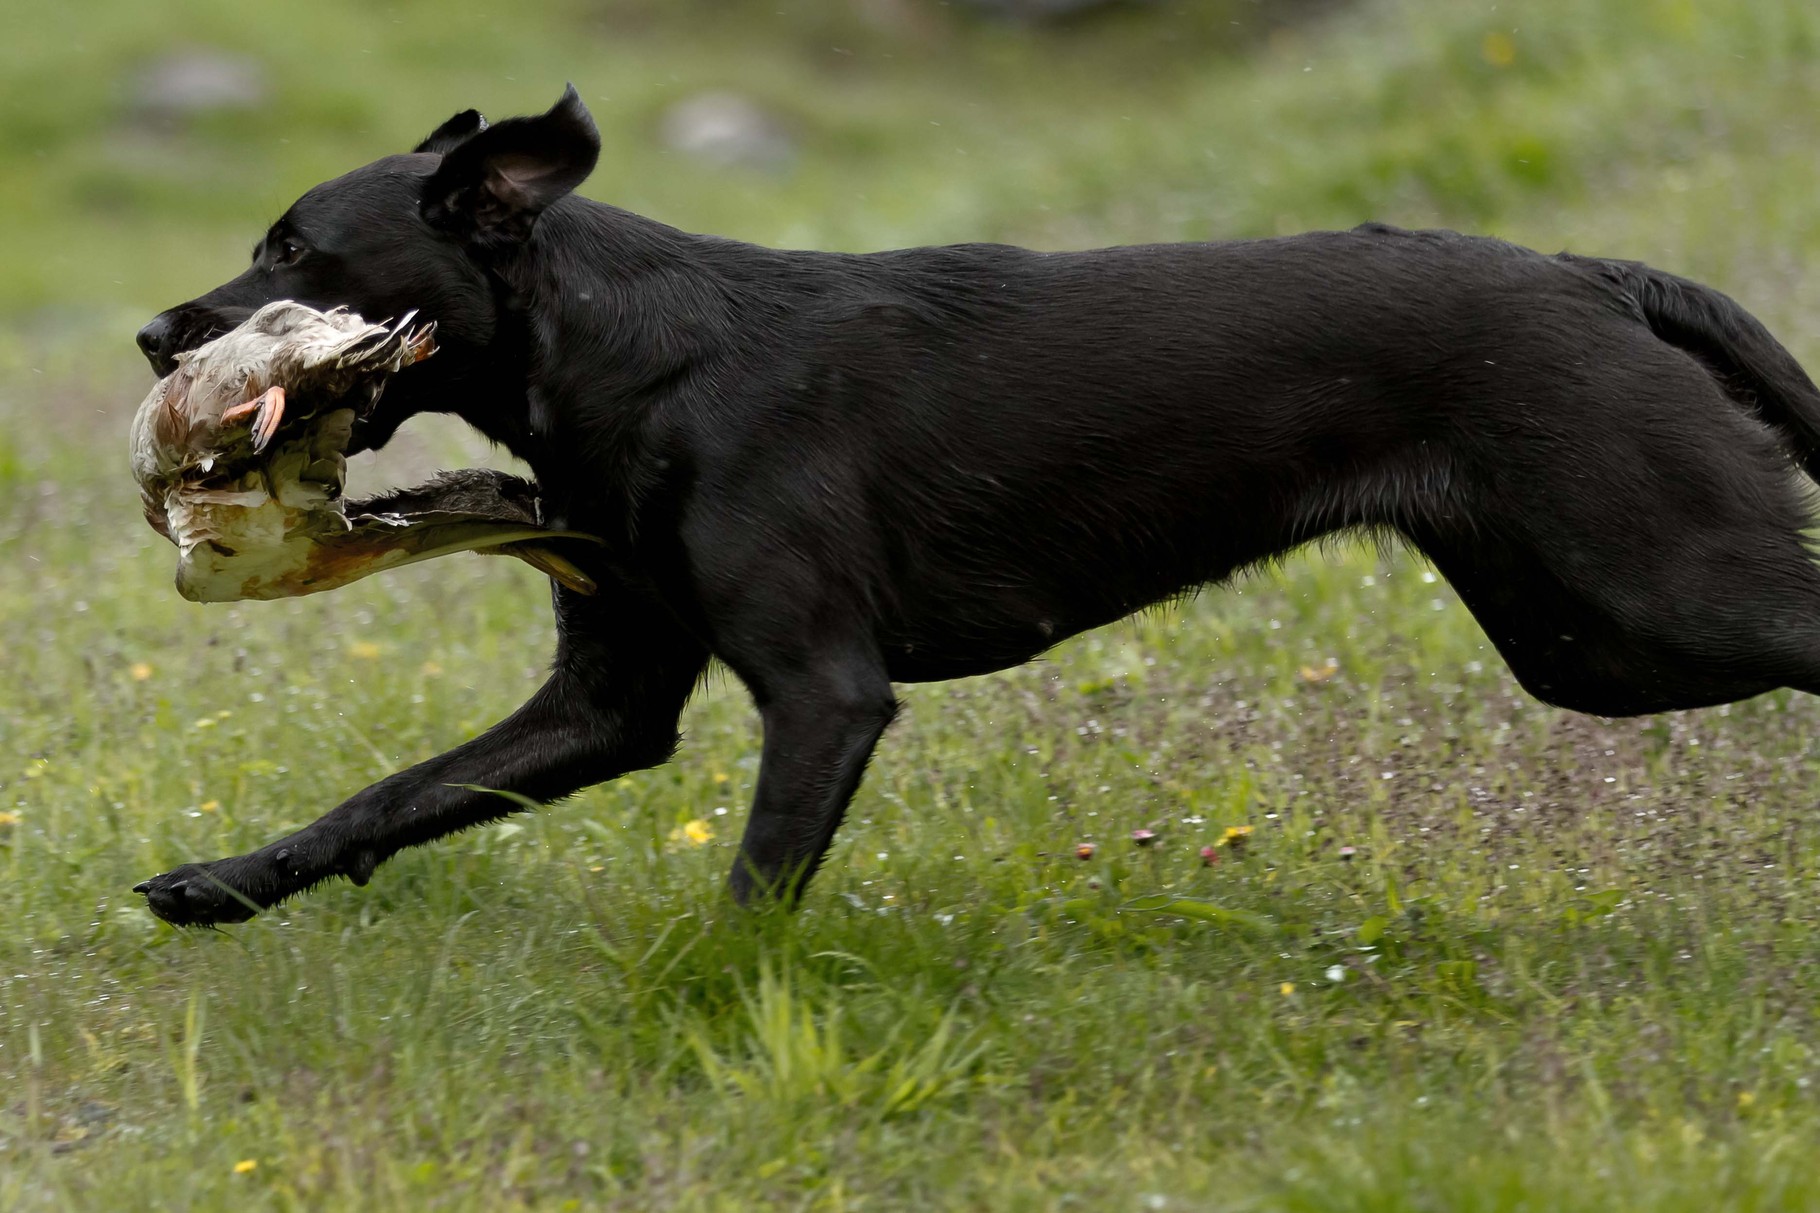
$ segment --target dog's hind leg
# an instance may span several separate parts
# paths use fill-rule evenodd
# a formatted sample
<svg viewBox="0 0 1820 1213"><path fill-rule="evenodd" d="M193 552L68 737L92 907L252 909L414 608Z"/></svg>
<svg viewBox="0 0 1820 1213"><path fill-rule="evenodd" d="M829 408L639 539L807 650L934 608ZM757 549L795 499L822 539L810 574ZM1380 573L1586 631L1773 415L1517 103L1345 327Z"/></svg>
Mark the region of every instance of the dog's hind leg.
<svg viewBox="0 0 1820 1213"><path fill-rule="evenodd" d="M1525 689L1547 703L1597 715L1624 716L1698 707L1744 699L1785 685L1820 693L1820 583L1812 587L1811 612L1803 619L1778 608L1779 589L1766 578L1735 577L1721 564L1685 569L1679 577L1655 579L1629 577L1631 570L1611 570L1612 589L1622 589L1627 601L1616 611L1564 580L1553 563L1530 553L1483 540L1469 550L1431 543L1422 545L1471 610Z"/></svg>
<svg viewBox="0 0 1820 1213"><path fill-rule="evenodd" d="M1624 715L1727 702L1785 685L1820 694L1820 573L1814 561L1814 487L1799 480L1794 463L1820 479L1820 390L1761 323L1719 292L1636 264L1561 256L1601 298L1597 310L1499 330L1508 348L1453 391L1463 401L1443 442L1454 476L1447 495L1402 495L1391 522L1425 549L1454 584L1526 687L1546 701L1589 712Z"/></svg>
<svg viewBox="0 0 1820 1213"><path fill-rule="evenodd" d="M1555 460L1523 459L1519 476L1485 471L1451 517L1438 512L1404 529L1454 586L1527 690L1549 703L1595 714L1623 716L1730 702L1784 686L1820 692L1820 573L1806 535L1812 504L1781 448L1698 375L1710 398L1695 398L1679 416L1611 442L1578 434ZM1573 409L1556 405L1549 416L1571 419Z"/></svg>

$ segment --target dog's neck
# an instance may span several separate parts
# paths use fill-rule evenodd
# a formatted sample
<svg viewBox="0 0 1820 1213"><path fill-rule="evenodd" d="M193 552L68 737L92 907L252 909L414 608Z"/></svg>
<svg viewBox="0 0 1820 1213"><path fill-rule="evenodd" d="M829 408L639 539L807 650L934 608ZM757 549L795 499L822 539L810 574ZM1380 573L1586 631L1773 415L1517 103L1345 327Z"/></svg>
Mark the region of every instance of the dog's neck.
<svg viewBox="0 0 1820 1213"><path fill-rule="evenodd" d="M521 431L502 440L534 465L542 447L560 447L579 428L592 435L630 435L674 387L723 354L737 300L717 270L712 248L730 243L690 235L651 220L598 203L570 197L544 214L531 241L517 254L491 268L501 290L501 336L513 328L524 345L525 413L496 428Z"/></svg>
<svg viewBox="0 0 1820 1213"><path fill-rule="evenodd" d="M496 332L485 350L451 350L447 368L454 389L441 405L529 464L543 485L586 486L602 499L640 493L640 484L664 466L660 447L663 404L697 379L697 372L728 357L740 292L720 271L720 264L750 247L693 235L603 204L569 197L543 214L529 243L484 263L495 292Z"/></svg>

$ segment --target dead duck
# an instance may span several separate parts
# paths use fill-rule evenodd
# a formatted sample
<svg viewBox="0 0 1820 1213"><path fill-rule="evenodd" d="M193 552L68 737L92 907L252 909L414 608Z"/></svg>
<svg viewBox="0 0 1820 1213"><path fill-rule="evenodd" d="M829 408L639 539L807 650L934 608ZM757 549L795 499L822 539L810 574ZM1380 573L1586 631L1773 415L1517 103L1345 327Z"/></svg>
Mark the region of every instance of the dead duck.
<svg viewBox="0 0 1820 1213"><path fill-rule="evenodd" d="M132 438L133 468L141 487L151 492L212 471L216 464L237 464L265 451L282 423L290 395L300 396L309 404L369 411L389 375L434 353L433 323L411 328L412 312L392 325L372 324L343 308L322 311L285 299L265 305L235 329L177 357L178 369L158 382L137 413Z"/></svg>
<svg viewBox="0 0 1820 1213"><path fill-rule="evenodd" d="M485 468L445 474L429 484L364 502L344 503L345 453L355 420L373 407L390 375L434 353L433 325L411 326L412 316L377 325L343 309L321 311L289 300L267 304L239 327L178 358L179 366L142 401L132 429L131 460L148 523L179 548L177 589L193 602L288 597L340 587L378 571L458 551L490 551L519 557L578 592L593 593L595 584L547 541L584 536L544 528L538 519L534 484Z"/></svg>

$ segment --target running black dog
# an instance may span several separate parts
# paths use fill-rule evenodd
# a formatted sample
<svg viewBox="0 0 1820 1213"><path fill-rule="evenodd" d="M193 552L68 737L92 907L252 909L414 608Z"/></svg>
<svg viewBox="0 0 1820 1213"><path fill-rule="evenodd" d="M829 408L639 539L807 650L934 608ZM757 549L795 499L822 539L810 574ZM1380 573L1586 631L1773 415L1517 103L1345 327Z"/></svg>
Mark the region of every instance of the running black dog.
<svg viewBox="0 0 1820 1213"><path fill-rule="evenodd" d="M1763 326L1722 294L1634 263L1542 255L1493 240L1374 227L1269 240L1046 253L988 244L855 255L773 250L680 231L571 194L596 164L599 136L572 88L547 114L488 125L472 110L454 117L411 154L387 157L308 192L270 229L241 277L155 318L137 337L156 369L275 298L437 320L440 355L399 375L355 443L377 448L415 411L453 412L524 459L540 483L548 521L608 540L575 556L603 586L595 598L554 591L560 641L551 678L519 711L480 737L359 793L309 827L247 855L182 867L140 885L156 915L179 925L239 920L334 875L362 883L393 853L514 810L475 784L545 801L668 758L682 707L712 655L740 676L763 715L763 766L731 889L794 898L822 858L895 705L891 683L975 675L1023 662L1065 638L1347 527L1396 532L1427 554L1456 588L1526 688L1548 703L1609 716L1727 702L1785 685L1820 693L1820 576L1803 531L1813 520L1798 467L1820 473L1820 392Z"/></svg>

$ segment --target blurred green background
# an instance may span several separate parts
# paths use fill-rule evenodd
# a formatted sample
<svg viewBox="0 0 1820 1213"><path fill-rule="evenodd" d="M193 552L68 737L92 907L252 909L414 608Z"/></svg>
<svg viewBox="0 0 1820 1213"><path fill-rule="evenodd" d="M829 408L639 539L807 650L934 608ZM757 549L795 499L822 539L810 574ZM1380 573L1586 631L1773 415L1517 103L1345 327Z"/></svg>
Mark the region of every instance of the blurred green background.
<svg viewBox="0 0 1820 1213"><path fill-rule="evenodd" d="M778 245L849 249L995 239L1051 248L1257 235L1378 220L1498 234L1539 248L1638 258L1726 289L1820 368L1820 6L1809 0L1238 0L1100 5L1043 17L1044 0L559 0L486 5L418 0L90 0L9 8L0 45L0 700L0 1209L1030 1209L1543 1210L1820 1208L1819 699L1783 693L1705 712L1607 723L1544 708L1521 693L1446 585L1411 555L1343 545L1068 642L1040 662L988 678L911 688L804 911L787 921L729 916L718 892L756 775L757 723L738 685L715 674L690 708L677 761L391 861L365 890L333 884L229 934L179 933L152 921L130 885L172 865L252 848L315 817L364 784L475 734L536 686L552 645L546 584L513 562L450 558L298 601L196 608L170 590L174 551L142 524L124 456L126 418L151 382L131 338L145 318L237 274L263 228L307 186L416 141L455 110L541 111L573 80L598 119L606 149L585 193L681 227ZM490 454L447 419L425 419L356 474L398 479Z"/></svg>
<svg viewBox="0 0 1820 1213"><path fill-rule="evenodd" d="M513 5L397 0L328 0L306 5L94 0L20 10L0 55L0 312L26 330L120 335L134 320L236 273L254 236L303 188L382 154L406 148L449 113L471 105L494 117L544 108L572 78L598 118L606 148L586 193L682 227L768 243L846 249L983 239L1054 246L1256 235L1375 219L1496 231L1524 241L1652 258L1692 273L1778 274L1752 301L1773 303L1820 234L1806 172L1820 139L1812 7L1790 0L1716 6L1691 0L1539 0L1503 6L1423 0L1222 0L1101 6L1055 21L994 18L982 6L921 0L561 0ZM1755 237L1768 225L1778 232L1773 251Z"/></svg>

